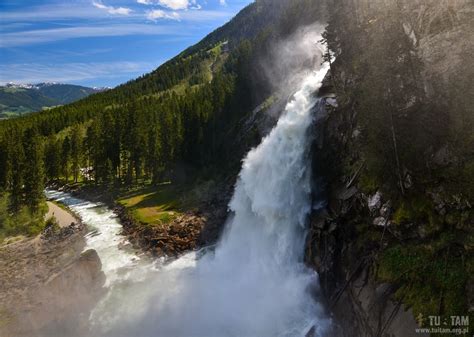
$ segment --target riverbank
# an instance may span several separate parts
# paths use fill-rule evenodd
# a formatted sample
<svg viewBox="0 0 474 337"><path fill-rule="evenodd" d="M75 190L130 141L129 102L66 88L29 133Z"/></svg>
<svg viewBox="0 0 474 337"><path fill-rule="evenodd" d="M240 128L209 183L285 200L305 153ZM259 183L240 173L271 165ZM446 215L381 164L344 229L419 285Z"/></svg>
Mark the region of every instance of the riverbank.
<svg viewBox="0 0 474 337"><path fill-rule="evenodd" d="M129 238L133 244L156 256L162 256L175 257L190 251L214 244L219 238L227 217L227 206L232 193L232 186L228 181L206 188L202 186L193 186L187 193L179 192L174 196L178 205L169 212L162 212L156 211L165 208L167 200L162 200L158 198L151 198L146 193L147 199L141 200L140 196L141 190L134 193L135 197L131 199L126 197L119 199L114 210L119 217L124 227L124 232ZM144 219L143 214L149 215ZM152 213L157 213L154 218ZM138 202L132 200L138 198Z"/></svg>
<svg viewBox="0 0 474 337"><path fill-rule="evenodd" d="M232 195L234 183L234 178L228 178L217 181L208 181L186 185L180 184L164 184L156 186L145 185L131 188L109 188L92 185L50 185L53 189L65 191L76 197L90 201L103 203L109 208L114 210L123 227L123 232L134 246L156 257L175 257L196 249L214 244L220 236L227 217L227 206Z"/></svg>

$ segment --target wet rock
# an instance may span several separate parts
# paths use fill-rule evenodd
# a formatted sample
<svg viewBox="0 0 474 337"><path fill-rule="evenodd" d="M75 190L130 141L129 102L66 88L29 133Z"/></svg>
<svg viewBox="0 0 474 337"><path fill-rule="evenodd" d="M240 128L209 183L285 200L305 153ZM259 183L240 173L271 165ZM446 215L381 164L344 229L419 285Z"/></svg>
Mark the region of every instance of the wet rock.
<svg viewBox="0 0 474 337"><path fill-rule="evenodd" d="M356 140L357 139L358 139L361 134L361 130L357 128L353 131L352 135L352 139Z"/></svg>
<svg viewBox="0 0 474 337"><path fill-rule="evenodd" d="M336 98L328 97L325 101L326 104L331 107L337 108L338 106L337 100Z"/></svg>
<svg viewBox="0 0 474 337"><path fill-rule="evenodd" d="M376 213L376 211L380 210L380 209L382 205L382 196L381 192L377 191L374 195L369 197L368 200L368 207L371 213Z"/></svg>
<svg viewBox="0 0 474 337"><path fill-rule="evenodd" d="M432 160L434 164L443 167L447 166L456 161L453 155L448 146L449 145L445 145L435 153Z"/></svg>
<svg viewBox="0 0 474 337"><path fill-rule="evenodd" d="M373 224L377 226L384 227L388 226L390 225L390 221L386 218L382 216L374 219Z"/></svg>
<svg viewBox="0 0 474 337"><path fill-rule="evenodd" d="M344 188L339 191L337 197L339 200L343 200L344 201L349 199L353 197L358 191L357 187L353 186L349 188Z"/></svg>
<svg viewBox="0 0 474 337"><path fill-rule="evenodd" d="M387 219L390 218L391 215L393 210L392 209L391 202L389 201L384 204L383 205L380 209L380 215L385 218Z"/></svg>
<svg viewBox="0 0 474 337"><path fill-rule="evenodd" d="M314 228L320 230L324 229L328 220L329 220L329 215L327 211L328 210L323 209L322 211L316 212L318 213L312 215L311 220L311 228Z"/></svg>
<svg viewBox="0 0 474 337"><path fill-rule="evenodd" d="M413 184L413 179L411 174L410 173L406 173L405 176L405 180L404 178L403 184L406 190L412 188Z"/></svg>
<svg viewBox="0 0 474 337"><path fill-rule="evenodd" d="M306 334L305 337L315 337L316 330L316 326L315 328L314 324Z"/></svg>

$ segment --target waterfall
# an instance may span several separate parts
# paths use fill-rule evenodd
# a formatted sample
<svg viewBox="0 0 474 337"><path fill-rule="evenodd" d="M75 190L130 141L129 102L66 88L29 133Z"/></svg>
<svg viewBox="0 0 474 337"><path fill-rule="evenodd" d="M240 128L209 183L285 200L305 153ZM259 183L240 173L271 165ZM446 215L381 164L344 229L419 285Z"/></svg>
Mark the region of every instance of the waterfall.
<svg viewBox="0 0 474 337"><path fill-rule="evenodd" d="M160 266L146 279L121 291L114 301L103 304L103 316L98 309L95 314L96 328L101 328L101 335L115 336L217 337L235 336L244 337L304 336L314 325L317 336L321 336L329 325L329 320L324 318L323 309L311 295L318 283L317 274L304 265L305 225L311 206L310 161L311 126L322 105L314 95L328 70L325 64L320 70L306 75L299 88L275 127L259 146L249 152L243 163L234 194L229 206L233 214L226 225L225 233L213 252L208 252L199 257L193 252L167 265Z"/></svg>

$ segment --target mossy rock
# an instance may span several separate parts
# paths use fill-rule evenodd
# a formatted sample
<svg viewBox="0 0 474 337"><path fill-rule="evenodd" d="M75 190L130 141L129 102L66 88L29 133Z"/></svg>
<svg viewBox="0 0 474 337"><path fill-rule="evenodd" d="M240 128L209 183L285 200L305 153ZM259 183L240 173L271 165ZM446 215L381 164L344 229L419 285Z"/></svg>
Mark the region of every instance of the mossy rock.
<svg viewBox="0 0 474 337"><path fill-rule="evenodd" d="M468 304L465 294L467 282L469 282L470 269L473 265L472 258L467 258L462 251L453 252L451 247L456 247L456 235L445 234L439 240L428 245L414 244L398 244L387 249L378 260L377 276L380 281L394 284L400 286L394 296L413 309L414 314L433 315L462 315L467 313Z"/></svg>
<svg viewBox="0 0 474 337"><path fill-rule="evenodd" d="M401 201L395 211L392 220L392 222L398 225L416 224L419 226L424 226L423 229L426 235L432 235L439 232L443 229L443 225L445 221L445 217L436 212L433 202L429 199L423 196L414 196Z"/></svg>
<svg viewBox="0 0 474 337"><path fill-rule="evenodd" d="M380 185L378 179L374 176L372 176L366 173L367 174L362 174L359 180L358 186L361 191L366 194L371 194L375 193L378 189Z"/></svg>

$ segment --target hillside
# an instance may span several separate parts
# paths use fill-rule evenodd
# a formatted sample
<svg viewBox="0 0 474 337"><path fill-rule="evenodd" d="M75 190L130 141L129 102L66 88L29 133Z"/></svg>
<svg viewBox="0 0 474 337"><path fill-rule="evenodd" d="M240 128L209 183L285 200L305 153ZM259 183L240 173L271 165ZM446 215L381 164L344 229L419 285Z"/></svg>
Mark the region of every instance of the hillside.
<svg viewBox="0 0 474 337"><path fill-rule="evenodd" d="M25 85L8 84L5 86L0 86L0 119L15 117L49 108L74 102L95 93L103 91L103 89L90 88L76 85L53 83L37 83L39 84Z"/></svg>

